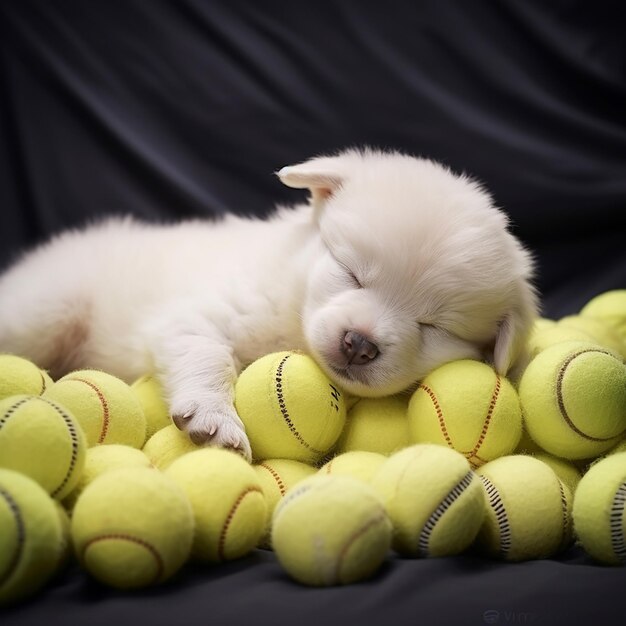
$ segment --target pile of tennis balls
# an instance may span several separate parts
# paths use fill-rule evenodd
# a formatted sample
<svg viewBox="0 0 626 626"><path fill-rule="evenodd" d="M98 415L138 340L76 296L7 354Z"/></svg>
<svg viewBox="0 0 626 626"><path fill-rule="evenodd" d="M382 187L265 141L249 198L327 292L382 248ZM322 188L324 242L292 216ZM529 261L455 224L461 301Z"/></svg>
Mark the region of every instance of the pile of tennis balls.
<svg viewBox="0 0 626 626"><path fill-rule="evenodd" d="M625 290L604 293L587 304L580 314L559 321L539 320L529 341L530 363L514 381L498 375L489 365L475 361L453 361L428 374L410 394L377 399L349 397L330 381L309 356L294 351L269 354L244 369L237 382L234 402L250 439L254 459L251 465L235 452L197 446L171 423L158 380L147 375L130 386L103 371L81 370L54 381L32 363L14 355L0 355L0 606L34 594L73 557L92 577L115 588L130 589L158 584L174 576L189 559L214 564L244 556L256 547L271 548L288 574L303 584L322 586L356 582L376 573L392 550L405 556L426 558L459 554L469 550L508 561L548 558L578 541L596 561L609 564L626 564L626 294Z"/></svg>

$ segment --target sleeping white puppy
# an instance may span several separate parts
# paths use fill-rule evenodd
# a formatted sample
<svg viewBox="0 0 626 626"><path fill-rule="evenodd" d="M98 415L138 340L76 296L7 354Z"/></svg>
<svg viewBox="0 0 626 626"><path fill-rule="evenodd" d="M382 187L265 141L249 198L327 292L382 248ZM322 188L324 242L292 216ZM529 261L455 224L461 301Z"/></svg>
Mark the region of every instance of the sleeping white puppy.
<svg viewBox="0 0 626 626"><path fill-rule="evenodd" d="M506 373L516 359L537 311L529 255L507 229L507 219L478 184L433 162L393 153L354 150L284 168L277 175L289 187L310 189L311 203L277 211L268 221L229 216L217 222L189 221L174 225L145 224L131 219L112 219L85 229L67 232L22 257L0 279L0 350L29 357L57 377L75 368L98 367L130 382L145 372L156 371L167 393L172 419L196 441L236 448L250 458L250 446L233 404L233 386L239 372L246 364L272 351L297 348L311 353L332 379L351 394L379 397L409 388L435 367L454 359L471 358L491 360L499 372Z"/></svg>

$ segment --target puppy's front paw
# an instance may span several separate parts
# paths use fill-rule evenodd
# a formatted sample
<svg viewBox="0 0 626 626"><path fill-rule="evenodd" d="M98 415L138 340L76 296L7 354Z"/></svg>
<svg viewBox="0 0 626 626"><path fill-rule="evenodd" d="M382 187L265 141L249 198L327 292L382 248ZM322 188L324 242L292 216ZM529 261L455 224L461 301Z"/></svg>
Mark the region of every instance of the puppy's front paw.
<svg viewBox="0 0 626 626"><path fill-rule="evenodd" d="M227 407L216 409L215 404L197 404L185 410L177 411L172 409L172 420L179 429L186 431L193 442L198 445L204 444L233 449L250 461L252 457L250 444L241 421L233 408Z"/></svg>

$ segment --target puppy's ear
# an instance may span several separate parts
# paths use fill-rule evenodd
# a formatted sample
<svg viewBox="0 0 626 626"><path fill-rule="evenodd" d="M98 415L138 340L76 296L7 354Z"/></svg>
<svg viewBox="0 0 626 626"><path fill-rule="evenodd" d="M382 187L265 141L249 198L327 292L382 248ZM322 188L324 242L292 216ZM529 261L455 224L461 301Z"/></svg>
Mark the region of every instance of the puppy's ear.
<svg viewBox="0 0 626 626"><path fill-rule="evenodd" d="M282 183L293 188L310 190L312 202L316 212L320 210L328 199L340 188L344 179L340 165L342 157L319 157L297 165L283 167L277 174Z"/></svg>
<svg viewBox="0 0 626 626"><path fill-rule="evenodd" d="M494 367L499 374L504 375L508 373L514 378L520 373L527 363L526 344L530 331L538 314L536 295L531 285L520 278L517 287L516 301L514 305L500 322L494 345L493 358Z"/></svg>

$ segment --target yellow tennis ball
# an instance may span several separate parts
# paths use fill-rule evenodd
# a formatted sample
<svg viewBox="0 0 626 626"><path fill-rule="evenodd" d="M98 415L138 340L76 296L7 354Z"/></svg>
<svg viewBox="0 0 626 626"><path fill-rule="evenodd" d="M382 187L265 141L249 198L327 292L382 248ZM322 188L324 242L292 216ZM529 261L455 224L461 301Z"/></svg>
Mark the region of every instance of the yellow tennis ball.
<svg viewBox="0 0 626 626"><path fill-rule="evenodd" d="M623 357L626 356L626 345L615 329L609 324L600 318L586 317L579 315L573 315L562 318L558 323L556 327L563 328L580 330L589 336L589 341L596 343Z"/></svg>
<svg viewBox="0 0 626 626"><path fill-rule="evenodd" d="M81 370L70 373L58 380L45 394L47 398L60 402L72 412L85 432L89 446L100 444L125 444L139 449L143 446L146 434L146 421L140 404L129 386L117 377L97 370Z"/></svg>
<svg viewBox="0 0 626 626"><path fill-rule="evenodd" d="M544 452L532 453L533 457L543 462L551 468L557 476L568 488L571 494L574 494L582 476L578 468L572 463L566 460Z"/></svg>
<svg viewBox="0 0 626 626"><path fill-rule="evenodd" d="M10 397L0 401L0 466L21 472L29 476L41 485L53 498L62 499L73 489L78 482L85 462L86 440L82 430L71 413L59 404L45 397L24 395Z"/></svg>
<svg viewBox="0 0 626 626"><path fill-rule="evenodd" d="M163 389L159 381L153 375L145 375L134 382L131 386L132 391L133 391L141 404L146 421L146 440L153 436L156 432L172 424L169 412L169 409L164 397Z"/></svg>
<svg viewBox="0 0 626 626"><path fill-rule="evenodd" d="M391 396L382 398L360 398L348 412L345 426L334 449L338 453L353 451L364 451L375 452L387 455L409 445L408 397L402 396Z"/></svg>
<svg viewBox="0 0 626 626"><path fill-rule="evenodd" d="M15 602L32 594L42 587L56 570L64 552L64 543L61 519L53 501L41 486L25 475L11 470L0 469L0 606Z"/></svg>
<svg viewBox="0 0 626 626"><path fill-rule="evenodd" d="M591 334L579 328L574 328L558 324L552 328L548 328L532 333L527 342L527 352L531 358L535 356L544 350L552 346L566 342L578 341L579 342L592 343L601 346Z"/></svg>
<svg viewBox="0 0 626 626"><path fill-rule="evenodd" d="M405 555L425 557L435 557L459 554L471 545L480 527L485 513L485 506L482 487L466 458L454 450L436 444L418 444L406 448L389 457L382 465L372 480L372 485L383 501L394 527L393 547L398 552Z"/></svg>
<svg viewBox="0 0 626 626"><path fill-rule="evenodd" d="M366 482L370 482L380 467L387 459L385 455L373 452L355 450L337 455L328 461L319 471L320 474L347 476Z"/></svg>
<svg viewBox="0 0 626 626"><path fill-rule="evenodd" d="M583 477L579 484L574 497L573 514L574 527L577 538L587 552L598 561L609 564L626 564L626 452L621 452L607 457L595 463Z"/></svg>
<svg viewBox="0 0 626 626"><path fill-rule="evenodd" d="M520 440L522 429L521 410L517 393L509 381L495 372L489 365L476 361L462 360L445 364L429 374L420 384L410 400L408 414L412 442L427 442L445 445L461 453L476 467L488 461L513 452Z"/></svg>
<svg viewBox="0 0 626 626"><path fill-rule="evenodd" d="M591 317L608 318L614 316L626 319L626 288L604 292L593 298L581 309L580 314Z"/></svg>
<svg viewBox="0 0 626 626"><path fill-rule="evenodd" d="M243 458L234 452L215 448L203 448L182 456L171 464L166 472L186 493L192 505L196 524L192 553L196 559L206 561L225 561L242 557L256 547L265 530L267 507L260 482L255 471Z"/></svg>
<svg viewBox="0 0 626 626"><path fill-rule="evenodd" d="M527 429L524 426L522 429L522 434L517 446L514 452L516 454L529 454L533 455L536 453L540 453L544 452L542 448L532 439L528 433Z"/></svg>
<svg viewBox="0 0 626 626"><path fill-rule="evenodd" d="M53 383L49 375L29 360L10 354L0 354L0 400L13 395L40 395L46 391Z"/></svg>
<svg viewBox="0 0 626 626"><path fill-rule="evenodd" d="M535 320L532 329L533 332L542 330L548 328L554 328L557 324L556 320L551 319L542 317L540 317Z"/></svg>
<svg viewBox="0 0 626 626"><path fill-rule="evenodd" d="M611 448L607 453L607 455L612 454L614 454L622 452L626 452L626 440L619 442L614 448Z"/></svg>
<svg viewBox="0 0 626 626"><path fill-rule="evenodd" d="M477 538L477 545L488 555L512 561L546 558L567 547L571 540L571 494L569 488L562 482L548 465L533 457L522 455L512 455L494 460L477 470L483 484L487 503L487 513Z"/></svg>
<svg viewBox="0 0 626 626"><path fill-rule="evenodd" d="M53 500L60 522L61 530L61 550L57 569L60 570L66 566L70 562L72 554L71 531L71 523L68 512L62 504L57 500Z"/></svg>
<svg viewBox="0 0 626 626"><path fill-rule="evenodd" d="M261 486L265 499L267 507L265 527L265 531L259 542L259 546L270 547L271 518L275 508L281 499L289 489L298 483L316 473L317 469L310 465L297 461L286 459L267 459L253 465Z"/></svg>
<svg viewBox="0 0 626 626"><path fill-rule="evenodd" d="M172 424L158 431L147 441L143 448L143 452L154 466L161 470L165 470L175 460L185 454L199 449L199 446L193 443L187 434Z"/></svg>
<svg viewBox="0 0 626 626"><path fill-rule="evenodd" d="M135 448L118 444L100 445L87 449L84 467L77 485L63 500L64 505L70 509L74 506L77 499L85 488L99 476L106 472L126 467L152 467L151 462L143 452Z"/></svg>
<svg viewBox="0 0 626 626"><path fill-rule="evenodd" d="M280 564L296 580L306 585L325 586L352 583L372 576L383 562L391 544L392 526L380 500L369 486L360 481L344 476L316 475L301 482L290 490L274 510L272 525L272 544Z"/></svg>
<svg viewBox="0 0 626 626"><path fill-rule="evenodd" d="M326 376L310 356L294 352L280 352L265 356L248 366L241 374L236 384L235 407L245 426L255 460L270 458L286 458L312 463L321 459L335 444L344 426L346 413L343 393Z"/></svg>
<svg viewBox="0 0 626 626"><path fill-rule="evenodd" d="M614 290L603 293L590 300L580 311L580 316L587 317L600 318L614 329L624 342L626 342L626 288L619 290Z"/></svg>
<svg viewBox="0 0 626 626"><path fill-rule="evenodd" d="M536 356L527 367L520 380L519 391L525 426L533 440L549 453L568 459L583 459L599 455L611 448L620 440L626 430L626 368L619 357L607 350L596 345L574 342L551 346Z"/></svg>
<svg viewBox="0 0 626 626"><path fill-rule="evenodd" d="M358 396L351 394L344 390L343 393L345 406L346 408L346 412L349 412L362 398Z"/></svg>
<svg viewBox="0 0 626 626"><path fill-rule="evenodd" d="M176 573L188 558L192 543L194 524L192 509L186 495L171 479L155 469L138 467L113 470L101 475L85 488L73 510L71 528L74 550L82 566L94 577L105 584L122 589L140 588L161 583Z"/></svg>

